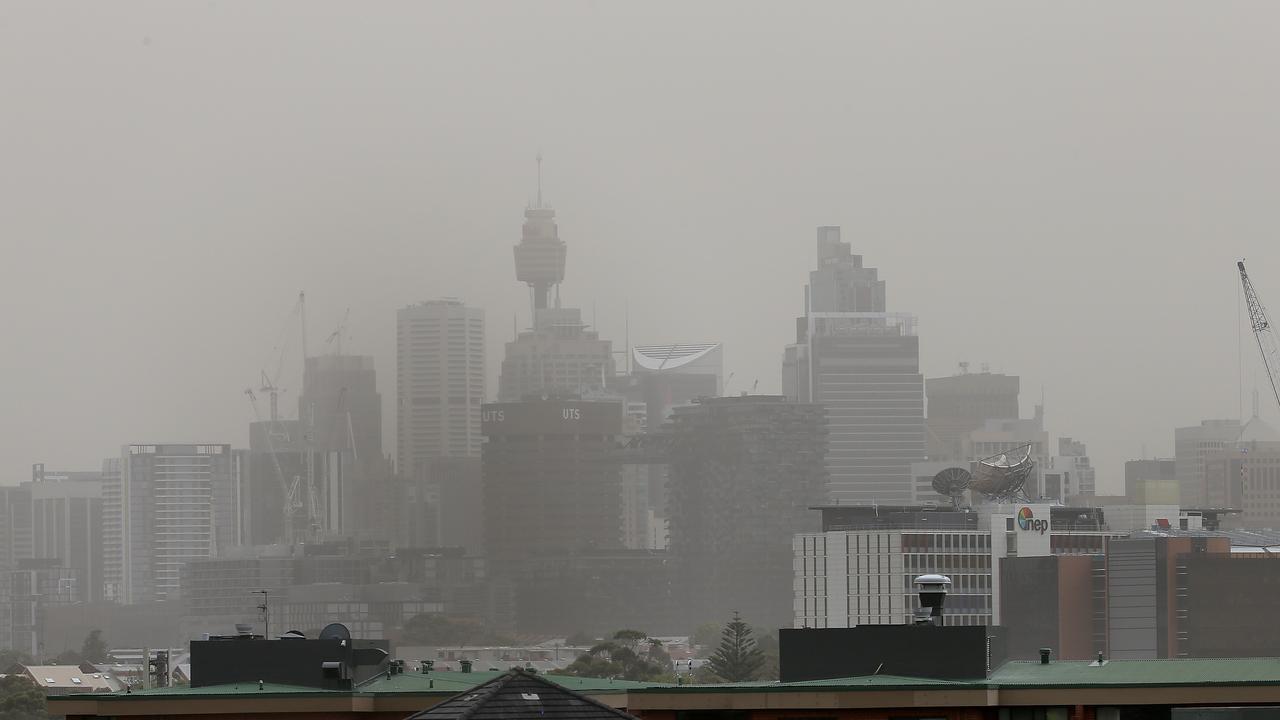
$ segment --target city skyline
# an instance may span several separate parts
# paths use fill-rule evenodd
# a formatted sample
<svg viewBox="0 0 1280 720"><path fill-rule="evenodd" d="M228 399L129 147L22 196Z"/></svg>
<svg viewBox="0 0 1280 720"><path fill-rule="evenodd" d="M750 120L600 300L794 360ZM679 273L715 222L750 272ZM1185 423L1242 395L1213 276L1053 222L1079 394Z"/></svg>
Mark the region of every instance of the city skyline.
<svg viewBox="0 0 1280 720"><path fill-rule="evenodd" d="M275 64L272 33L288 32L288 14L255 8L247 22L210 10L86 10L92 21L62 32L54 10L34 7L19 11L4 44L29 61L0 68L0 84L24 111L4 141L10 262L0 299L21 311L9 325L0 374L15 380L0 430L0 482L17 483L34 460L89 470L123 441L214 438L244 447L250 415L240 393L269 363L293 293L308 290L315 349L350 306L350 350L374 356L383 381L393 373L394 309L429 298L454 295L488 312L488 387L495 387L500 345L513 313L527 327L527 290L508 279L519 211L536 192L534 154L544 152L545 193L573 250L563 298L618 347L629 322L631 342L723 341L729 390L777 391L777 350L792 333L815 225L841 225L852 246L892 284L890 303L919 315L923 375L941 377L964 360L1023 378L1025 414L1043 386L1049 430L1088 441L1105 491L1117 491L1126 459L1173 453L1170 429L1240 415L1241 395L1258 385L1247 332L1240 343L1236 258L1247 257L1264 300L1280 298L1280 254L1269 246L1269 171L1278 150L1262 141L1278 112L1267 94L1237 90L1264 84L1272 50L1255 15L1203 9L1179 15L1065 7L1042 11L991 3L988 12L822 8L737 14L706 9L679 16L671 8L513 10L519 22L497 23L480 9L392 11L361 26L343 11L326 15ZM196 322L214 340L179 344L149 328ZM368 50L358 58L329 52L327 39L350 36ZM714 53L696 39L709 31L726 34ZM222 37L234 37L242 62L229 62ZM98 103L105 113L89 123L81 102ZM441 73L458 58L468 59L467 73ZM775 97L762 112L760 79ZM991 12L1019 31L992 28ZM140 267L173 269L139 278ZM41 66L40 82L21 67Z"/></svg>

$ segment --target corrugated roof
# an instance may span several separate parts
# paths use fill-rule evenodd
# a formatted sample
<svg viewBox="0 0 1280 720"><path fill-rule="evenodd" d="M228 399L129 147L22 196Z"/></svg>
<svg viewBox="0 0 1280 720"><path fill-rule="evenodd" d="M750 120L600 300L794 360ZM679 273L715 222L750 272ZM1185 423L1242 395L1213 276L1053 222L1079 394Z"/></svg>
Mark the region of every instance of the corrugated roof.
<svg viewBox="0 0 1280 720"><path fill-rule="evenodd" d="M634 720L633 716L567 689L541 676L514 669L481 685L463 692L410 717L409 720Z"/></svg>

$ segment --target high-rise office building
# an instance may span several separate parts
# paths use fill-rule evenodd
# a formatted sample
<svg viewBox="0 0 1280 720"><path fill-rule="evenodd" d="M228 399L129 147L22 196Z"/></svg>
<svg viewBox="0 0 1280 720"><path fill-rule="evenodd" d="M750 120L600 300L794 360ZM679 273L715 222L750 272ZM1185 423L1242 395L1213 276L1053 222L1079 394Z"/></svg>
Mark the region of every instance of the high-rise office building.
<svg viewBox="0 0 1280 720"><path fill-rule="evenodd" d="M919 370L919 344L913 315L886 313L885 286L875 269L863 267L861 256L852 254L849 243L841 241L839 227L818 228L818 269L812 272L806 291L806 315L797 319L797 340L783 355L783 393L791 399L822 404L827 409L829 442L827 461L830 500L848 503L909 503L912 496L911 464L926 459L923 380Z"/></svg>
<svg viewBox="0 0 1280 720"><path fill-rule="evenodd" d="M1175 471L1180 490L1180 505L1184 508L1208 507L1208 495L1206 481L1206 458L1228 447L1240 437L1242 428L1240 421L1227 419L1203 420L1198 426L1176 428L1174 441L1175 455Z"/></svg>
<svg viewBox="0 0 1280 720"><path fill-rule="evenodd" d="M377 389L374 359L370 356L336 354L306 358L303 392L298 402L305 470L298 496L302 505L296 516L305 518L306 538L321 534L390 538L391 529L385 518L395 505L394 488L389 462L383 454L381 395Z"/></svg>
<svg viewBox="0 0 1280 720"><path fill-rule="evenodd" d="M231 542L218 537L220 528L227 528L229 521L220 516L217 509L235 506L238 464L229 444L135 444L122 447L119 473L104 477L104 571L106 597L126 604L176 598L182 568L190 560L215 556L220 542Z"/></svg>
<svg viewBox="0 0 1280 720"><path fill-rule="evenodd" d="M988 420L1019 418L1019 377L987 372L969 373L966 364L962 364L962 373L953 376L925 379L925 390L927 401L928 455L930 460L964 460L963 447L966 436L972 431L982 428Z"/></svg>
<svg viewBox="0 0 1280 720"><path fill-rule="evenodd" d="M691 620L723 619L735 610L764 627L784 626L792 618L793 534L819 529L819 515L810 509L824 502L826 490L826 420L821 405L789 402L779 396L742 396L705 399L673 410L670 427L669 488L670 552L680 569L679 587L687 593L685 608Z"/></svg>
<svg viewBox="0 0 1280 720"><path fill-rule="evenodd" d="M1180 495L1176 472L1176 461L1172 459L1143 459L1126 461L1125 466L1125 494L1129 503L1137 505L1177 505L1180 499Z"/></svg>
<svg viewBox="0 0 1280 720"><path fill-rule="evenodd" d="M434 459L479 457L481 441L480 414L486 391L485 326L484 311L452 299L430 301L402 308L397 313L397 468L402 478L417 479Z"/></svg>
<svg viewBox="0 0 1280 720"><path fill-rule="evenodd" d="M85 600L101 600L103 585L103 519L102 472L59 472L46 470L42 463L33 466L33 478L30 486L32 515L31 519L32 557L56 560L60 567L78 572L81 594Z"/></svg>
<svg viewBox="0 0 1280 720"><path fill-rule="evenodd" d="M19 560L33 557L31 525L31 486L25 483L17 486L0 486L0 568L14 567Z"/></svg>
<svg viewBox="0 0 1280 720"><path fill-rule="evenodd" d="M360 465L372 472L380 470L383 459L382 438L382 413L381 396L377 389L374 357L354 355L325 355L306 358L302 395L299 400L299 419L308 437L304 442L308 448L321 453L332 451L354 451Z"/></svg>
<svg viewBox="0 0 1280 720"><path fill-rule="evenodd" d="M585 395L598 392L608 387L617 371L610 341L604 340L581 319L581 311L576 308L543 308L534 311L534 325L532 329L520 332L515 340L507 343L500 377L498 399L503 402L513 402L541 396Z"/></svg>
<svg viewBox="0 0 1280 720"><path fill-rule="evenodd" d="M102 534L103 556L103 581L102 596L106 601L123 602L122 594L124 585L124 490L121 478L122 458L113 457L102 460L103 529Z"/></svg>
<svg viewBox="0 0 1280 720"><path fill-rule="evenodd" d="M498 564L512 564L537 555L560 555L590 550L621 548L621 467L617 458L617 445L622 429L622 403L555 399L521 402L486 404L483 410L483 429L486 439L482 453L485 546L488 557Z"/></svg>

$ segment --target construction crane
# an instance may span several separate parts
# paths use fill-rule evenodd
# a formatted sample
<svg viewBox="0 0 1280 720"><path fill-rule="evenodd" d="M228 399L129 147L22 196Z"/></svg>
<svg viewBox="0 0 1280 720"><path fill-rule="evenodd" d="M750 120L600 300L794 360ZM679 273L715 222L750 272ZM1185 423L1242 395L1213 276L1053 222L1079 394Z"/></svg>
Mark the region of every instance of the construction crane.
<svg viewBox="0 0 1280 720"><path fill-rule="evenodd" d="M279 387L279 381L284 369L285 361L290 349L291 328L296 321L301 325L300 332L304 365L306 354L306 326L305 293L300 291L297 301L282 327L277 345L278 352L272 374L265 369L260 372L259 393L266 393L269 398L269 421L264 434L274 470L282 492L284 532L286 542L292 543L295 539L294 516L303 506L300 494L301 476L294 475L291 483L286 477L280 462L277 441L290 442L289 433L285 430L279 414L279 394L283 389ZM257 423L264 422L258 406L256 394L251 387L243 392L249 398ZM303 453L308 449L304 441Z"/></svg>
<svg viewBox="0 0 1280 720"><path fill-rule="evenodd" d="M1247 273L1243 261L1239 261L1237 265L1240 276L1252 330L1257 341L1262 360L1278 406L1280 406L1280 388L1277 384L1277 372L1280 368L1280 343L1277 339L1265 309L1257 294Z"/></svg>
<svg viewBox="0 0 1280 720"><path fill-rule="evenodd" d="M272 460L275 472L282 491L283 503L284 529L287 541L292 544L293 522L293 517L296 511L303 506L298 496L299 477L295 476L291 484L286 480L272 436L274 431L269 425L265 434L269 454ZM256 419L259 423L263 423L257 402L257 398L252 388L246 388L244 392L251 404Z"/></svg>
<svg viewBox="0 0 1280 720"><path fill-rule="evenodd" d="M329 354L334 355L341 355L344 336L346 334L349 315L349 307L338 326L325 340L325 344L329 349Z"/></svg>

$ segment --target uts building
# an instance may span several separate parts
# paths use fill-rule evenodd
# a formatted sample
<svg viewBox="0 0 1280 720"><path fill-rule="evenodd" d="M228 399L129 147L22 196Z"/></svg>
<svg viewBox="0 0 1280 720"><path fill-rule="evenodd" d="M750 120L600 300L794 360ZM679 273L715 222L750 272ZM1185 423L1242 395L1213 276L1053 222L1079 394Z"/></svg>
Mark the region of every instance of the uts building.
<svg viewBox="0 0 1280 720"><path fill-rule="evenodd" d="M524 402L482 405L482 431L486 438L482 454L485 543L488 556L496 562L517 562L536 556L621 548L621 467L616 458L617 443L622 431L622 403L555 399L537 399Z"/></svg>

